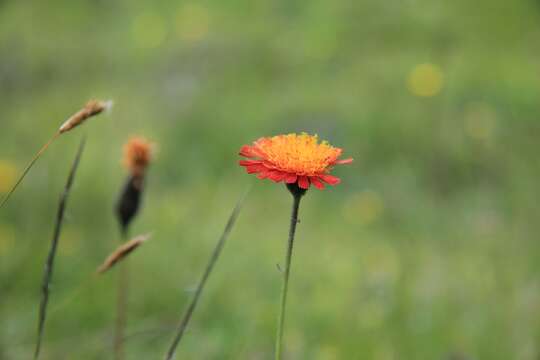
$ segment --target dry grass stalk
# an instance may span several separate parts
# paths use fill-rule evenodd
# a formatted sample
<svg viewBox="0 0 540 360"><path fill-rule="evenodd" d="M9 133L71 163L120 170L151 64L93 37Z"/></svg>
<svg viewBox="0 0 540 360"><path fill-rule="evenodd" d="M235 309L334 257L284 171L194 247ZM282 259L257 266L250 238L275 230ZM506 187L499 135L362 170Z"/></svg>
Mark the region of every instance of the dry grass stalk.
<svg viewBox="0 0 540 360"><path fill-rule="evenodd" d="M112 101L89 100L84 107L73 115L67 120L62 125L49 141L40 149L32 159L16 182L2 200L0 204L0 209L5 205L11 196L26 176L35 163L53 142L62 134L70 130L83 123L86 119L99 114L104 111L109 110L112 106Z"/></svg>
<svg viewBox="0 0 540 360"><path fill-rule="evenodd" d="M119 246L116 250L112 252L98 269L97 272L100 273L105 273L125 258L142 244L148 240L152 236L149 234L144 234L136 237Z"/></svg>
<svg viewBox="0 0 540 360"><path fill-rule="evenodd" d="M38 321L38 331L36 345L34 355L34 359L38 359L39 357L47 312L47 308L49 297L49 289L52 279L53 270L55 257L62 228L67 201L84 148L85 143L85 139L83 138L72 166L63 192L60 198L53 237L48 255L46 261L42 284L42 293Z"/></svg>
<svg viewBox="0 0 540 360"><path fill-rule="evenodd" d="M112 107L112 101L89 100L83 108L74 114L64 122L61 126L57 132L61 134L65 132L69 131L78 126L82 124L84 121L109 109Z"/></svg>

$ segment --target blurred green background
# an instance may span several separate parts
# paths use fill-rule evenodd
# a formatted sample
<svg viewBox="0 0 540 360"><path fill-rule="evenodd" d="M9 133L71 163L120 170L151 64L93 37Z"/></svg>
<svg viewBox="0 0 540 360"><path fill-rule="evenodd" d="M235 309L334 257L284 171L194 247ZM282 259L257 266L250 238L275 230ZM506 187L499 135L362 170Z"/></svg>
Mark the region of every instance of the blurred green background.
<svg viewBox="0 0 540 360"><path fill-rule="evenodd" d="M95 279L92 273L119 241L112 209L127 172L121 166L122 145L130 135L141 134L157 142L159 150L148 179L144 205L132 233L154 232L154 238L130 258L133 280L129 305L128 360L161 358L235 201L250 184L254 186L177 354L177 359L272 359L281 277L275 265L283 262L291 199L282 186L246 175L237 164L239 147L262 136L301 131L318 134L356 159L353 164L335 169L343 184L321 192L313 189L303 201L293 264L285 339L287 359L331 360L340 359L406 360L439 359L540 359L540 225L539 190L540 1L534 0L377 1L373 0L179 1L0 1L0 193L6 191L31 157L67 117L92 97L115 99L113 113L96 118L54 143L0 214L0 359L28 359L33 351L41 275L52 232L57 201L82 134L89 137L71 199L54 276L42 359L110 359L116 281L114 272Z"/></svg>

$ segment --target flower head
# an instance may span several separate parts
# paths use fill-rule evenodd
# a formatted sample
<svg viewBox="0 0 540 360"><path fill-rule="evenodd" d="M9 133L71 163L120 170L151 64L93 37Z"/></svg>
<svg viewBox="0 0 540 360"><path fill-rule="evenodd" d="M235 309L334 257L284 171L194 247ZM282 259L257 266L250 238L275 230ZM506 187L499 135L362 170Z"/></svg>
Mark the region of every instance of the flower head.
<svg viewBox="0 0 540 360"><path fill-rule="evenodd" d="M61 126L58 131L59 134L69 131L76 127L80 125L89 118L97 115L112 108L113 103L109 100L107 101L93 100L89 100L84 107L74 114L64 122Z"/></svg>
<svg viewBox="0 0 540 360"><path fill-rule="evenodd" d="M334 147L325 141L319 142L318 137L303 133L299 134L291 134L260 138L251 145L246 145L242 147L239 154L249 160L242 160L238 163L246 168L248 173L258 174L259 180L267 178L276 182L284 182L288 184L297 184L301 189L308 189L312 183L318 189L324 189L324 182L330 185L335 185L339 183L340 179L329 174L334 165L351 163L353 158L338 160L342 153L342 149Z"/></svg>
<svg viewBox="0 0 540 360"><path fill-rule="evenodd" d="M142 137L132 137L124 146L124 164L126 168L130 171L133 176L138 177L143 176L147 168L152 160L152 152L153 144L149 141Z"/></svg>
<svg viewBox="0 0 540 360"><path fill-rule="evenodd" d="M98 269L97 272L99 273L103 273L108 271L120 261L122 260L136 249L145 242L151 238L151 234L146 234L144 235L140 235L126 242L120 246L114 251L110 254Z"/></svg>

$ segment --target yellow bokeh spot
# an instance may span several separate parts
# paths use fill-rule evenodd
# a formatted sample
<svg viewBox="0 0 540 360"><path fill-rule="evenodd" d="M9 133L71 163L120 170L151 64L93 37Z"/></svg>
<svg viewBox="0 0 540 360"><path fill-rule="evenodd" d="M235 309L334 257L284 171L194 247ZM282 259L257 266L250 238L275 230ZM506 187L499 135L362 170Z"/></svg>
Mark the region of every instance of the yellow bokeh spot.
<svg viewBox="0 0 540 360"><path fill-rule="evenodd" d="M346 220L351 223L359 223L365 225L369 225L378 219L382 214L384 210L384 204L383 200L377 192L369 190L366 190L353 195L345 202L343 209L343 213Z"/></svg>
<svg viewBox="0 0 540 360"><path fill-rule="evenodd" d="M484 103L472 103L466 107L464 117L464 129L466 134L475 140L484 141L490 140L493 136L495 129L497 116L493 108Z"/></svg>
<svg viewBox="0 0 540 360"><path fill-rule="evenodd" d="M12 228L5 226L1 227L0 228L0 256L7 256L15 246L15 234Z"/></svg>
<svg viewBox="0 0 540 360"><path fill-rule="evenodd" d="M159 47L164 41L167 34L167 28L164 20L160 15L149 13L144 13L135 17L133 21L132 28L135 43L140 47L149 49Z"/></svg>
<svg viewBox="0 0 540 360"><path fill-rule="evenodd" d="M410 73L407 80L408 89L414 95L422 97L431 97L437 95L442 90L443 84L443 75L442 71L438 66L428 63L424 63L416 66Z"/></svg>
<svg viewBox="0 0 540 360"><path fill-rule="evenodd" d="M4 160L0 160L0 193L5 193L9 191L14 184L16 180L17 174L17 170L16 166L12 163Z"/></svg>
<svg viewBox="0 0 540 360"><path fill-rule="evenodd" d="M196 42L204 39L207 35L209 30L210 18L208 11L206 8L198 4L191 3L183 5L178 11L176 17L176 30L179 37L188 42Z"/></svg>

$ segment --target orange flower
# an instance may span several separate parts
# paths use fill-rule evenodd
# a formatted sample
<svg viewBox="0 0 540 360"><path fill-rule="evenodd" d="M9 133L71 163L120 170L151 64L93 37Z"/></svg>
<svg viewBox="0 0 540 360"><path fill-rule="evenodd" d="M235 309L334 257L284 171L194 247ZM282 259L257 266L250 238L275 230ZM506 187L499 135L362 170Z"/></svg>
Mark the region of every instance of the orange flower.
<svg viewBox="0 0 540 360"><path fill-rule="evenodd" d="M124 164L128 170L132 173L133 176L140 176L144 175L146 169L150 163L152 159L152 150L153 144L146 139L142 137L132 137L124 146Z"/></svg>
<svg viewBox="0 0 540 360"><path fill-rule="evenodd" d="M267 178L275 182L284 182L288 184L298 183L299 188L308 189L312 183L317 189L324 189L324 182L330 185L340 184L340 179L329 174L334 165L351 163L353 158L338 160L342 153L342 149L333 147L325 141L319 143L317 135L313 136L304 133L299 135L291 134L260 138L251 145L246 145L242 147L239 154L250 160L242 160L238 163L246 168L247 173L256 174L259 179Z"/></svg>

